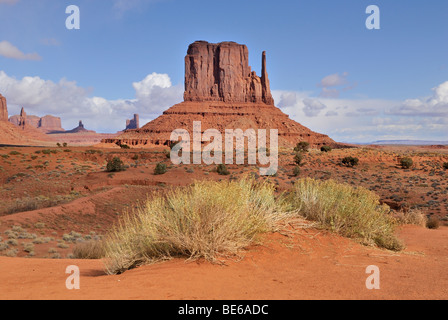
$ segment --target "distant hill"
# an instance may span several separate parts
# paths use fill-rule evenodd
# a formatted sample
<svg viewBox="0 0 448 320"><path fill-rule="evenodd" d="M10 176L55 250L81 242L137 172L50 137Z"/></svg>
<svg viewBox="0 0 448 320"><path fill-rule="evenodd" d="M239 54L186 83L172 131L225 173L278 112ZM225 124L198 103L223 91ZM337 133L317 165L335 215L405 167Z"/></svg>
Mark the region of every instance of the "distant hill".
<svg viewBox="0 0 448 320"><path fill-rule="evenodd" d="M381 140L370 143L366 143L368 144L377 145L448 145L448 141L440 141L420 140Z"/></svg>

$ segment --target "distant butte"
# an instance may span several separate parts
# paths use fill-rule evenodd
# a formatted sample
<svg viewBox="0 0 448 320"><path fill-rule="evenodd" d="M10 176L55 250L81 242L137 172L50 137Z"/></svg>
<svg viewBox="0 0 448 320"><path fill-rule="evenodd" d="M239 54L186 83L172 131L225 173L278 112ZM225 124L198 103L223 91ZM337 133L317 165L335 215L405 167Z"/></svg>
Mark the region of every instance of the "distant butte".
<svg viewBox="0 0 448 320"><path fill-rule="evenodd" d="M61 118L49 115L43 117L39 117L34 115L28 115L22 107L20 115L14 115L9 118L9 121L17 126L24 128L28 126L34 128L38 129L44 133L49 133L57 131L58 132L65 131L61 125Z"/></svg>
<svg viewBox="0 0 448 320"><path fill-rule="evenodd" d="M290 147L301 141L307 141L313 146L328 145L334 147L341 146L326 135L314 132L292 120L278 108L274 106L274 101L271 94L267 70L266 53L262 52L262 64L261 77L257 76L248 63L248 51L247 46L233 42L223 42L215 44L204 41L197 41L189 46L185 60L185 83L184 102L174 105L157 118L139 129L127 130L116 138L103 140L104 143L126 144L132 146L152 146L169 145L171 132L177 129L186 129L192 137L193 121L201 121L201 127L202 131L213 128L223 132L227 129L278 129L280 145Z"/></svg>

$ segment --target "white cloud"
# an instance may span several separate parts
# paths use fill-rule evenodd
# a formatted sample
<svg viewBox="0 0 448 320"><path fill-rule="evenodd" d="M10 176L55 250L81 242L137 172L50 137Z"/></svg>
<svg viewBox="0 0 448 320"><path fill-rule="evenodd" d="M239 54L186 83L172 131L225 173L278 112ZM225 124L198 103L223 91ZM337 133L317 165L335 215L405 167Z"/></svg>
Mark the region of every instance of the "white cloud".
<svg viewBox="0 0 448 320"><path fill-rule="evenodd" d="M0 0L0 4L6 4L11 5L15 4L19 2L19 0Z"/></svg>
<svg viewBox="0 0 448 320"><path fill-rule="evenodd" d="M319 115L319 114L322 110L327 108L323 103L316 99L304 99L303 101L304 105L305 105L303 109L306 116L311 117L315 117Z"/></svg>
<svg viewBox="0 0 448 320"><path fill-rule="evenodd" d="M1 41L0 44L0 56L2 56L8 58L16 59L21 60L41 60L42 58L36 53L32 53L26 54L21 51L16 47L9 42L7 41Z"/></svg>
<svg viewBox="0 0 448 320"><path fill-rule="evenodd" d="M25 77L19 80L9 76L4 72L0 70L0 92L8 99L8 110L10 115L19 113L21 107L25 107L26 113L41 116L49 114L61 117L64 129L71 129L77 126L78 120L83 120L86 128L100 132L115 132L125 127L125 120L130 118L135 113L139 114L142 119L153 119L170 106L182 101L183 90L182 86L172 86L168 75L153 73L141 81L133 84L136 94L135 99L127 99L111 100L101 97L89 97L92 90L80 87L74 82L63 79L56 83L49 80L44 80L39 77Z"/></svg>
<svg viewBox="0 0 448 320"><path fill-rule="evenodd" d="M331 87L335 87L347 84L347 80L348 72L345 72L341 75L337 74L339 73L329 75L323 78L319 84L317 85L320 87L326 88Z"/></svg>
<svg viewBox="0 0 448 320"><path fill-rule="evenodd" d="M413 116L420 116L433 117L448 116L448 81L447 81L432 89L434 94L431 97L419 99L408 99L399 105L388 110L387 113L392 115Z"/></svg>

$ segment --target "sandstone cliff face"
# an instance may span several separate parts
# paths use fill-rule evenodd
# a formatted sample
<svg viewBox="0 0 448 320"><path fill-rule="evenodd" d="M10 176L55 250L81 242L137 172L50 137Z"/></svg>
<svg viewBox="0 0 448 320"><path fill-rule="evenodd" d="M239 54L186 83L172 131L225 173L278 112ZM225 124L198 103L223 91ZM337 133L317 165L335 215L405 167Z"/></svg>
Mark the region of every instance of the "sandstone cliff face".
<svg viewBox="0 0 448 320"><path fill-rule="evenodd" d="M59 132L65 130L61 126L61 118L48 115L41 118L37 116L31 115L27 115L23 107L20 115L14 115L9 118L9 122L14 124L23 128L26 127L36 128L45 133L49 133L57 131Z"/></svg>
<svg viewBox="0 0 448 320"><path fill-rule="evenodd" d="M6 98L4 97L0 94L0 121L8 121L8 116L7 105Z"/></svg>
<svg viewBox="0 0 448 320"><path fill-rule="evenodd" d="M246 46L232 42L223 42L216 44L209 43L205 41L197 41L189 46L185 60L185 86L184 101L210 101L263 103L273 105L274 103L270 90L268 77L266 67L266 53L263 51L262 60L262 73L261 78L257 76L255 72L251 71L248 61L248 50Z"/></svg>

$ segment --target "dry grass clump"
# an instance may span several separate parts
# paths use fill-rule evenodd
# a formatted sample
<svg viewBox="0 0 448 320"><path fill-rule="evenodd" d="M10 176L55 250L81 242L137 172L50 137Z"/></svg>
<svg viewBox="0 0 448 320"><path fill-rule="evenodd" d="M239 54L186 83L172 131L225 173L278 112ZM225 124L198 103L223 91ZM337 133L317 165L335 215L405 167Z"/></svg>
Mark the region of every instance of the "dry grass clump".
<svg viewBox="0 0 448 320"><path fill-rule="evenodd" d="M399 224L406 225L415 225L419 226L426 227L427 222L427 218L426 216L421 210L417 209L411 209L405 212L403 211L398 212L396 216L396 218Z"/></svg>
<svg viewBox="0 0 448 320"><path fill-rule="evenodd" d="M341 184L332 180L322 181L307 178L296 181L292 191L288 196L286 200L293 210L297 210L308 219L314 220L319 222L325 227L343 236L360 240L361 243L368 245L375 244L381 247L393 250L400 250L404 247L395 236L394 231L396 223L394 219L389 215L390 209L387 205L381 205L379 201L379 197L374 193L362 187L353 187L346 184Z"/></svg>
<svg viewBox="0 0 448 320"><path fill-rule="evenodd" d="M275 230L279 221L286 218L287 214L282 211L275 197L275 187L267 182L258 183L251 179L242 179L238 181L226 181L216 182L208 181L198 182L186 188L172 190L165 196L157 195L147 200L145 204L134 213L125 215L121 221L105 239L106 253L106 271L110 274L116 274L142 264L152 263L176 256L184 256L191 259L204 258L213 262L219 262L219 256L237 255L240 250L256 242L258 236L262 233Z"/></svg>
<svg viewBox="0 0 448 320"><path fill-rule="evenodd" d="M74 246L73 251L73 257L76 259L100 259L104 257L105 257L105 248L104 244L102 240L91 240L87 241L79 242Z"/></svg>

